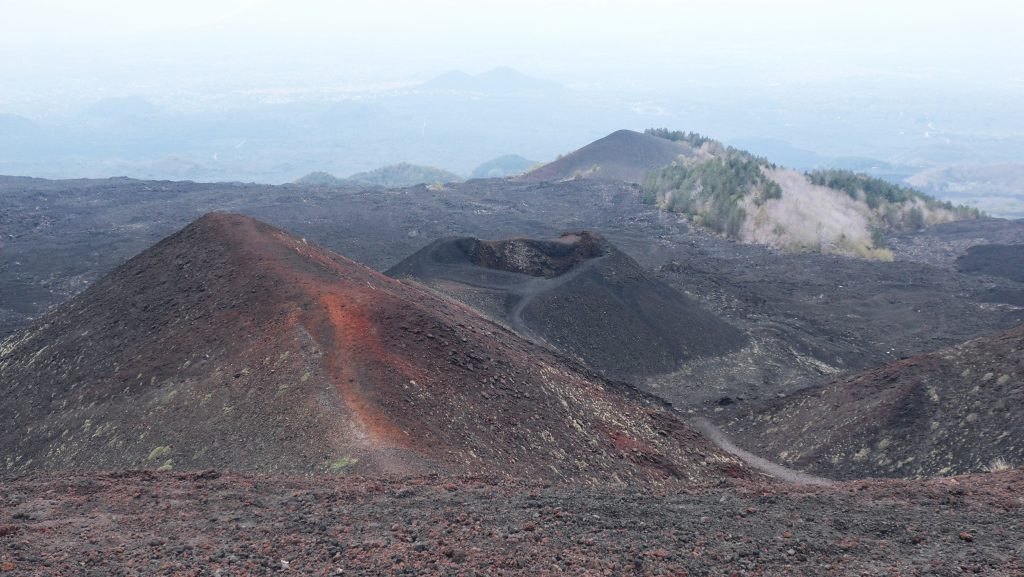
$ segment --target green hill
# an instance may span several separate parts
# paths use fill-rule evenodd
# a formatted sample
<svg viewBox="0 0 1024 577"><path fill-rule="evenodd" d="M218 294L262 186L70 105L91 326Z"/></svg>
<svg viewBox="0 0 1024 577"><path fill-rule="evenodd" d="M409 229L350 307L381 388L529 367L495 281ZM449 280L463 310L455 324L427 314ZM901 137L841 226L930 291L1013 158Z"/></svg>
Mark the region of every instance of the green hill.
<svg viewBox="0 0 1024 577"><path fill-rule="evenodd" d="M316 171L307 174L293 182L296 184L311 186L339 186L345 184L346 180L337 177L329 173L321 171Z"/></svg>
<svg viewBox="0 0 1024 577"><path fill-rule="evenodd" d="M643 199L664 210L684 215L693 223L742 242L763 244L789 250L810 250L882 259L893 257L884 244L886 233L919 229L932 224L979 217L978 210L940 201L916 190L845 170L831 170L803 173L779 167L764 159L698 134L651 129L646 134L689 145L696 153L678 158L669 165L650 171L643 182Z"/></svg>
<svg viewBox="0 0 1024 577"><path fill-rule="evenodd" d="M471 174L471 178L503 178L513 176L517 176L525 173L539 164L538 162L530 160L518 155L504 155L483 163L474 169Z"/></svg>
<svg viewBox="0 0 1024 577"><path fill-rule="evenodd" d="M393 165L385 166L371 171L358 173L351 175L348 180L361 184L382 186L389 188L396 188L424 184L460 182L464 179L458 175L438 168L407 163L401 163Z"/></svg>

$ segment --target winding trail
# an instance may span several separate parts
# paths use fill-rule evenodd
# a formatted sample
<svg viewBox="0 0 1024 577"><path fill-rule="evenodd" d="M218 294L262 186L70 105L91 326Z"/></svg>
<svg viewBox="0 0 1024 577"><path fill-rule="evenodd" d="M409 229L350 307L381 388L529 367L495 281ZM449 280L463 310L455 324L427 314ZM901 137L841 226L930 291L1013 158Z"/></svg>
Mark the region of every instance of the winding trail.
<svg viewBox="0 0 1024 577"><path fill-rule="evenodd" d="M552 278L532 277L516 287L514 292L510 291L517 299L514 306L508 312L510 323L518 330L528 333L536 339L544 340L529 328L522 319L522 311L539 295L551 291L567 283L591 268L600 260L604 259L608 255L604 255L588 259L577 264L565 273Z"/></svg>
<svg viewBox="0 0 1024 577"><path fill-rule="evenodd" d="M761 472L785 482L803 485L827 486L837 484L833 480L808 474L788 468L753 454L735 445L720 429L704 418L696 418L689 421L689 424L723 450L734 455Z"/></svg>
<svg viewBox="0 0 1024 577"><path fill-rule="evenodd" d="M503 291L507 293L511 301L506 308L504 320L512 330L535 342L546 343L545 339L532 330L522 319L522 312L537 296L553 290L571 281L594 266L599 262L608 258L608 253L589 258L575 264L567 271L555 277L535 277L527 274L493 269L488 271L487 277L477 276L481 268L468 264L448 264L442 265L450 271L460 271L464 273L460 275L449 272L449 277L440 277L446 280L452 280L470 287ZM428 256L432 260L439 260L434 256L438 248L434 246Z"/></svg>

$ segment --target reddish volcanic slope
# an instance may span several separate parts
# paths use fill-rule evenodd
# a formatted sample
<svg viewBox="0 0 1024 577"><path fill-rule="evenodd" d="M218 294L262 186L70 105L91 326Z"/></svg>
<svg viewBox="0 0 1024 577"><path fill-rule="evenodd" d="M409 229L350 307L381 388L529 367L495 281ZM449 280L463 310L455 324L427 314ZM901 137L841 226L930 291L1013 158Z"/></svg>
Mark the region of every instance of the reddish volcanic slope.
<svg viewBox="0 0 1024 577"><path fill-rule="evenodd" d="M0 461L9 473L39 468L223 468L266 472L331 470L367 474L487 474L591 482L700 482L748 472L678 420L663 405L628 388L605 381L492 323L464 306L382 275L248 217L212 213L136 257L31 328L0 344Z"/></svg>
<svg viewBox="0 0 1024 577"><path fill-rule="evenodd" d="M777 402L766 410L738 416L729 425L730 431L749 448L769 458L835 478L892 477L916 477L977 472L1024 465L1024 339L1024 325L997 335L975 339L956 347L892 363Z"/></svg>

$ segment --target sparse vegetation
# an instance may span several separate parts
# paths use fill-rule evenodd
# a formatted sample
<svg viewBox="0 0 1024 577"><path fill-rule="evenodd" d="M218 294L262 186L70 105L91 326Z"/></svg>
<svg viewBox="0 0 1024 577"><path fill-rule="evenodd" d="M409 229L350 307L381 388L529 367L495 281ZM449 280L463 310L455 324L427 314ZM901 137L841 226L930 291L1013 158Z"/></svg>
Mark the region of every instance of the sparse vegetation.
<svg viewBox="0 0 1024 577"><path fill-rule="evenodd" d="M986 468L987 472L1001 472L1010 470L1012 467L1003 457L994 458Z"/></svg>
<svg viewBox="0 0 1024 577"><path fill-rule="evenodd" d="M342 457L329 463L328 466L329 471L334 472L340 472L357 463L359 459L347 457Z"/></svg>
<svg viewBox="0 0 1024 577"><path fill-rule="evenodd" d="M370 171L351 175L347 180L361 184L388 187L398 187L413 186L418 184L459 182L463 180L460 176L442 169L428 166L423 166L406 163L401 163L383 167Z"/></svg>
<svg viewBox="0 0 1024 577"><path fill-rule="evenodd" d="M536 161L530 160L518 155L506 155L491 160L482 164L474 169L471 174L472 178L500 178L519 175L524 173L539 165Z"/></svg>
<svg viewBox="0 0 1024 577"><path fill-rule="evenodd" d="M748 155L728 154L724 157L702 161L678 163L650 173L644 183L644 201L655 203L664 210L686 214L697 224L704 226L731 238L737 238L747 216L742 200L752 193L758 206L769 200L781 198L782 191L778 184L767 178L761 168L765 162Z"/></svg>
<svg viewBox="0 0 1024 577"><path fill-rule="evenodd" d="M170 446L158 446L151 451L147 459L150 461L154 461L159 459L171 453L173 448Z"/></svg>
<svg viewBox="0 0 1024 577"><path fill-rule="evenodd" d="M295 184L310 186L339 186L346 183L345 179L339 178L329 173L321 171L314 171L294 181Z"/></svg>
<svg viewBox="0 0 1024 577"><path fill-rule="evenodd" d="M847 170L830 169L813 171L807 174L808 179L814 184L842 191L855 200L863 200L872 210L881 210L887 225L895 229L919 229L927 225L924 213L918 204L933 210L944 210L953 212L957 220L978 218L980 215L977 209L939 200L911 188ZM908 203L914 206L901 217L889 207Z"/></svg>
<svg viewBox="0 0 1024 577"><path fill-rule="evenodd" d="M416 165L408 163L401 163L354 174L347 178L340 178L326 172L320 171L312 172L298 179L293 183L309 186L328 186L359 185L380 186L391 188L411 186L419 184L429 184L459 182L463 180L460 176L445 170L433 167Z"/></svg>
<svg viewBox="0 0 1024 577"><path fill-rule="evenodd" d="M718 142L708 137L695 132L677 131L670 130L666 128L649 128L644 130L644 134L658 137L677 142L684 142L698 149L706 143L716 143Z"/></svg>
<svg viewBox="0 0 1024 577"><path fill-rule="evenodd" d="M895 231L918 230L939 222L977 218L980 213L975 209L937 200L916 190L845 170L824 170L806 174L779 168L765 159L723 144L700 134L659 128L645 130L646 134L690 145L694 149L691 156L649 173L644 182L643 200L665 210L686 215L694 224L708 228L729 238L791 250L808 250L846 254L870 259L891 260L892 254L887 247L886 234Z"/></svg>

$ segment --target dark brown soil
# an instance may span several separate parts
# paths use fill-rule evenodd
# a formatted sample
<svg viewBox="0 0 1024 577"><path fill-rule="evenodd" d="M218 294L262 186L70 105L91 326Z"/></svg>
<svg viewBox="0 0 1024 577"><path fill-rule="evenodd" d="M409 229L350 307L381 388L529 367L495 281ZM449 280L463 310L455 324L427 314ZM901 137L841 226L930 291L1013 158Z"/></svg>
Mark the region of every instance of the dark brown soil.
<svg viewBox="0 0 1024 577"><path fill-rule="evenodd" d="M524 181L556 181L580 178L635 183L642 183L644 178L651 170L669 165L681 155L691 155L692 151L688 145L649 135L628 130L619 130L518 178Z"/></svg>
<svg viewBox="0 0 1024 577"><path fill-rule="evenodd" d="M995 336L981 338L936 353L902 360L797 394L764 407L753 407L733 416L725 427L743 447L761 455L799 469L834 478L895 477L919 477L968 473L1024 465L1024 360L1024 324L1012 330Z"/></svg>
<svg viewBox="0 0 1024 577"><path fill-rule="evenodd" d="M336 477L258 477L210 472L199 473L41 473L0 482L0 570L2 575L124 576L135 575L468 575L693 576L951 576L970 575L1014 576L1024 574L1024 500L1024 473L1018 472L922 482L859 482L824 488L745 484L657 493L539 486L486 480L421 478L382 480Z"/></svg>
<svg viewBox="0 0 1024 577"><path fill-rule="evenodd" d="M316 471L344 469L372 474L397 473L499 474L522 479L558 479L592 483L691 483L749 474L741 464L676 419L662 402L599 376L522 339L464 306L385 276L248 217L215 213L204 217L126 263L91 288L6 342L0 353L0 456L8 472L41 468L223 468L262 471Z"/></svg>
<svg viewBox="0 0 1024 577"><path fill-rule="evenodd" d="M692 359L725 355L748 344L742 332L715 317L700 304L674 290L594 232L567 233L554 240L522 239L483 241L471 238L443 239L433 243L387 271L390 276L417 281L463 301L522 334L576 358L616 379L641 379L651 375L671 372Z"/></svg>

